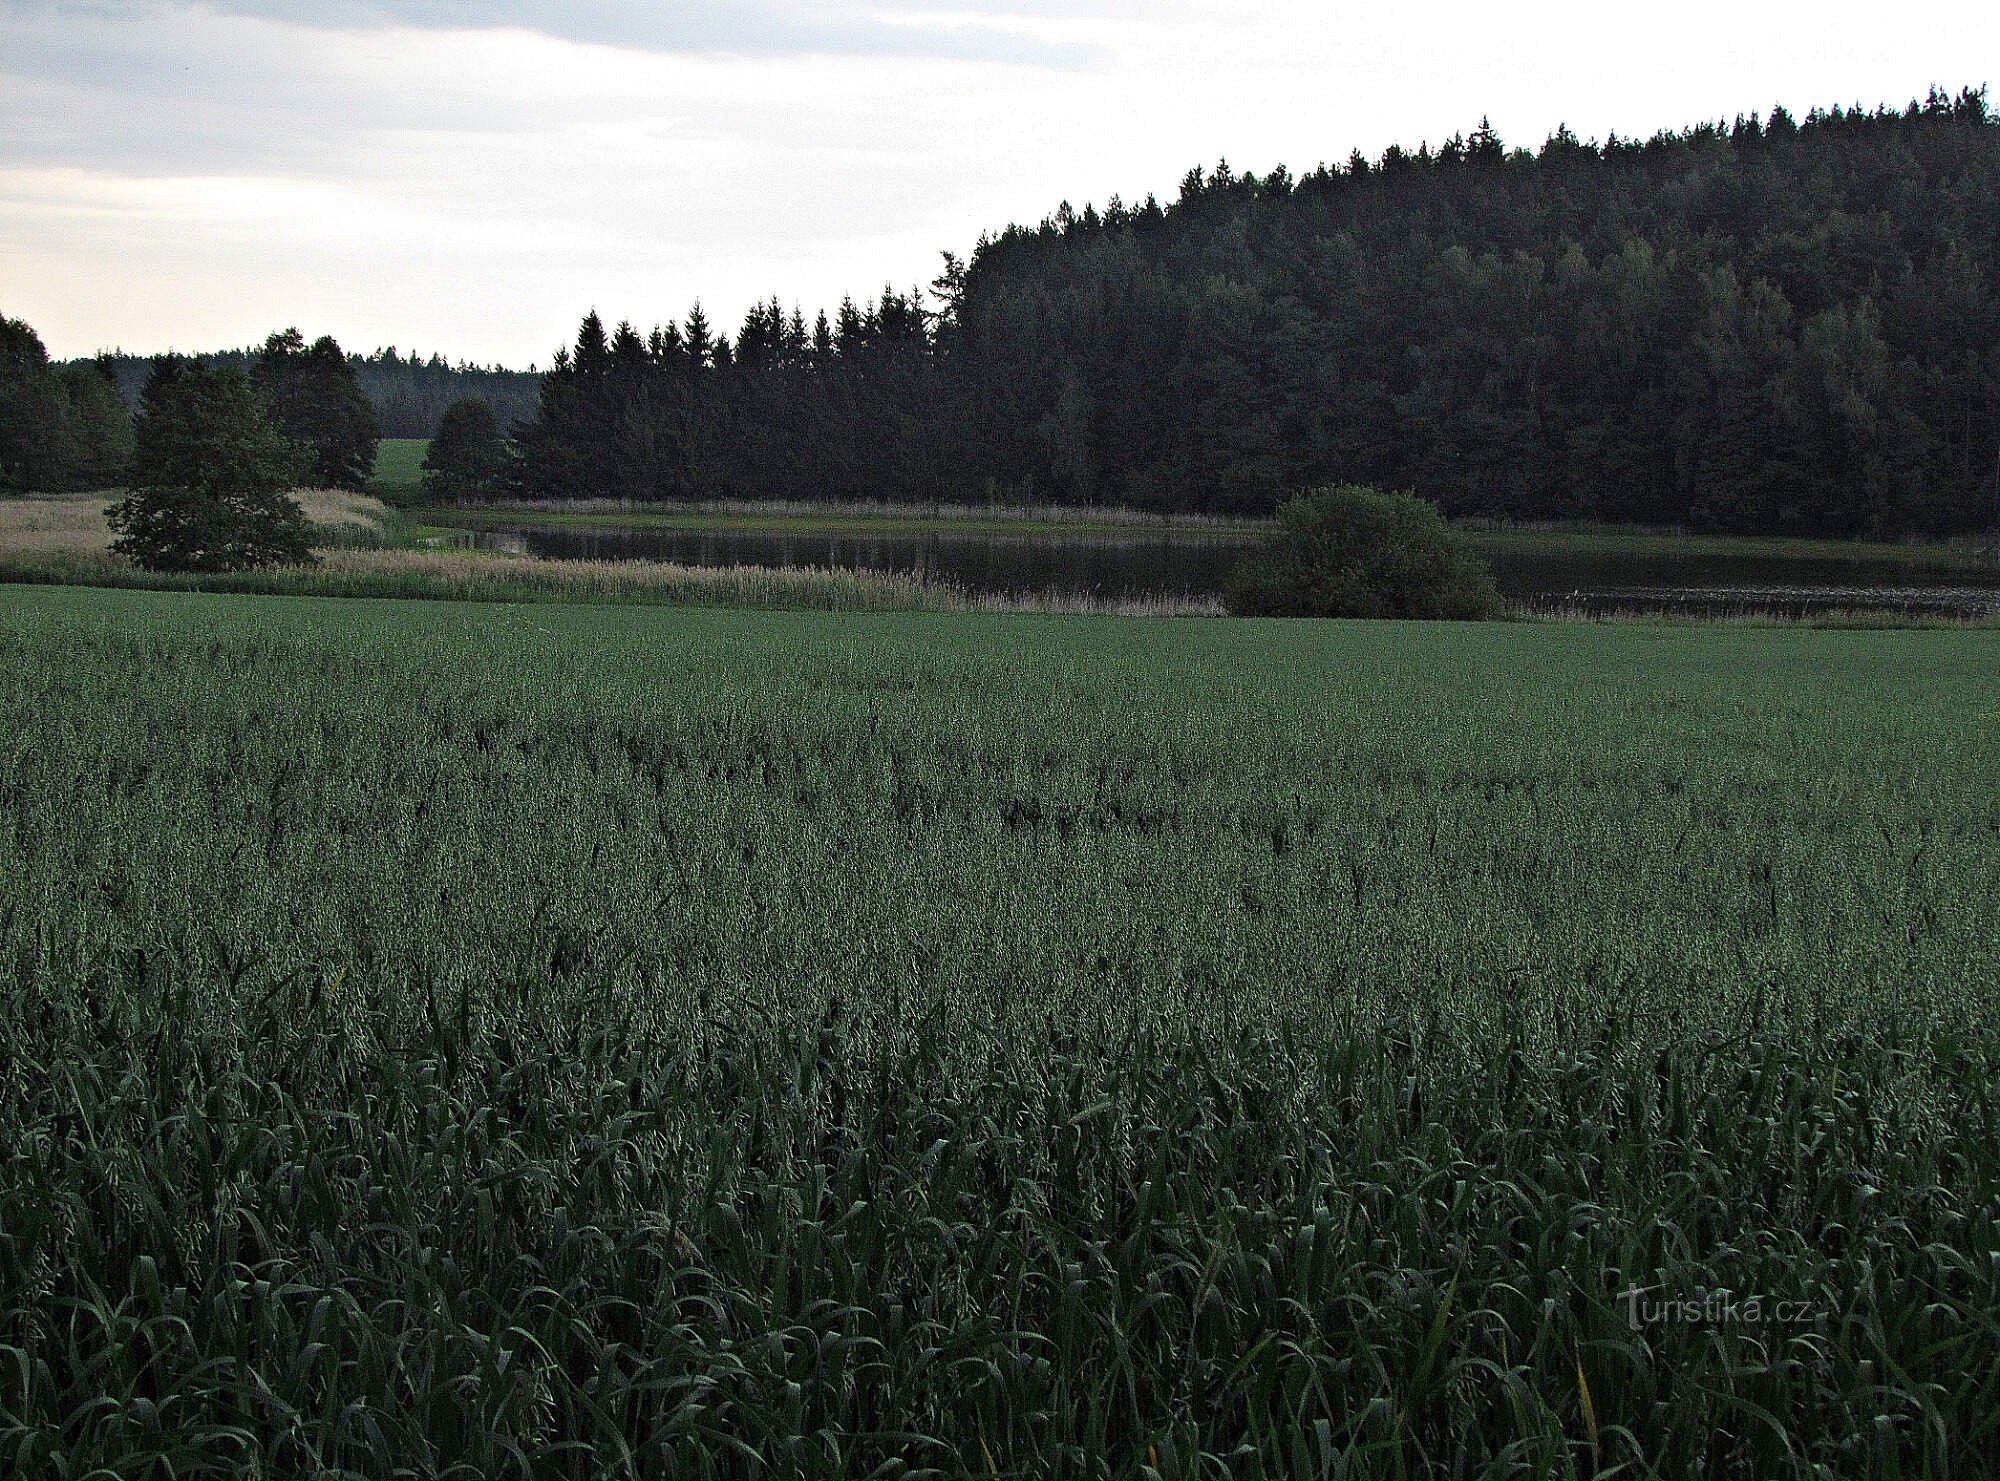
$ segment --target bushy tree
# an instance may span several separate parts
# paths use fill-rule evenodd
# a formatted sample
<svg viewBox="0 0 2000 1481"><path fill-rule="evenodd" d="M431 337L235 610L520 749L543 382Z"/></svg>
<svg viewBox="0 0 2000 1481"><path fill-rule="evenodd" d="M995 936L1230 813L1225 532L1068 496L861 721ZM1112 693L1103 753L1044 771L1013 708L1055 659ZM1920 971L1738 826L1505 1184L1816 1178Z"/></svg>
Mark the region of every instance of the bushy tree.
<svg viewBox="0 0 2000 1481"><path fill-rule="evenodd" d="M110 364L103 359L52 365L37 334L24 322L0 318L0 491L59 491L108 487L122 480L131 454L131 416L121 397Z"/></svg>
<svg viewBox="0 0 2000 1481"><path fill-rule="evenodd" d="M131 493L108 514L118 538L111 548L145 570L220 572L277 564L311 564L310 530L299 504L283 492L295 479L297 450L275 427L259 394L239 371L163 357L149 379L136 427Z"/></svg>
<svg viewBox="0 0 2000 1481"><path fill-rule="evenodd" d="M1435 506L1413 495L1347 485L1317 490L1291 499L1278 508L1278 530L1246 566L1231 591L1230 609L1240 615L1477 620L1498 616L1502 605L1490 572L1460 534L1445 523Z"/></svg>
<svg viewBox="0 0 2000 1481"><path fill-rule="evenodd" d="M50 366L44 345L31 327L22 321L0 317L0 490L15 492L63 487L68 459L65 399L60 382Z"/></svg>
<svg viewBox="0 0 2000 1481"><path fill-rule="evenodd" d="M424 497L441 502L484 499L499 493L507 468L509 455L491 404L484 399L472 398L457 401L445 411L422 465Z"/></svg>
<svg viewBox="0 0 2000 1481"><path fill-rule="evenodd" d="M322 336L308 347L297 329L293 328L269 336L251 371L251 381L263 395L279 430L305 453L305 477L318 486L361 490L372 476L379 439L377 420L344 353L330 336Z"/></svg>
<svg viewBox="0 0 2000 1481"><path fill-rule="evenodd" d="M123 481L130 467L134 449L133 418L119 391L113 371L103 359L68 363L58 374L67 404L70 462L67 487L79 489L105 489Z"/></svg>

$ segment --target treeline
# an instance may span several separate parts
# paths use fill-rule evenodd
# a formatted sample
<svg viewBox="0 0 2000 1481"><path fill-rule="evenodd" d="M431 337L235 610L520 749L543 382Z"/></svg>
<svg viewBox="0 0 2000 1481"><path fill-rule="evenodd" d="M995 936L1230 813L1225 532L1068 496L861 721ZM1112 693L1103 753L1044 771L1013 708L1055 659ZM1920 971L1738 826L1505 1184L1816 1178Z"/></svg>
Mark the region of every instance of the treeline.
<svg viewBox="0 0 2000 1481"><path fill-rule="evenodd" d="M446 411L454 402L472 398L488 401L505 424L533 416L541 377L537 373L464 362L453 363L436 354L425 357L389 346L367 354L346 354L357 387L371 406L381 435L390 438L432 438ZM152 366L152 358L115 352L97 358L114 377L128 406L137 407ZM232 367L247 374L262 352L257 348L206 352L192 357L214 368Z"/></svg>
<svg viewBox="0 0 2000 1481"><path fill-rule="evenodd" d="M922 501L955 487L965 471L954 467L953 406L945 397L945 348L920 293L888 290L864 309L846 300L832 322L822 312L811 327L775 300L751 309L735 338L713 332L698 303L681 322L663 325L644 338L628 323L609 333L595 312L585 318L574 350L562 349L542 382L538 413L513 429L516 461L502 487L527 497L613 496L645 500L702 497Z"/></svg>
<svg viewBox="0 0 2000 1481"><path fill-rule="evenodd" d="M1634 522L1721 530L1888 536L1973 530L2000 519L2000 136L1983 91L1936 92L1902 110L1786 112L1597 145L1561 128L1537 150L1510 149L1491 131L1294 176L1192 170L1172 203L1111 201L988 237L932 283L807 318L778 298L754 307L731 335L696 309L647 333L591 315L545 376L294 342L295 372L330 390L295 400L286 433L301 444L346 425L347 449L321 475L352 481L354 448L378 434L431 436L455 404L454 437L434 451L432 495L1112 503L1173 512L1266 513L1297 488L1346 482L1416 490L1454 515ZM24 325L9 327L0 395L33 407L47 453L0 450L0 478L51 487L98 483L128 437L103 388L135 395L147 364L126 356L52 368ZM267 346L201 358L252 374L276 352Z"/></svg>
<svg viewBox="0 0 2000 1481"><path fill-rule="evenodd" d="M40 337L26 323L0 316L0 491L71 491L105 487L120 479L133 451L132 419L108 364L99 361L52 365Z"/></svg>
<svg viewBox="0 0 2000 1481"><path fill-rule="evenodd" d="M1298 487L1344 481L1416 489L1455 515L1587 519L1837 535L1956 531L1989 524L2000 510L2000 139L1982 89L1890 109L1784 112L1599 145L1561 129L1536 151L1507 148L1492 130L1307 174L1191 171L1173 203L1112 201L984 238L968 264L951 259L929 294L892 292L811 324L776 301L754 308L731 342L694 313L645 335L591 318L542 382L537 413L517 428L513 492L653 498L994 499L1259 514Z"/></svg>
<svg viewBox="0 0 2000 1481"><path fill-rule="evenodd" d="M281 448L282 482L360 490L372 476L380 434L375 412L361 390L350 358L329 335L308 343L295 328L274 333L254 352L188 357L166 355L147 360L136 399L158 438L164 428L227 461L248 445ZM128 367L109 354L90 361L52 364L38 335L24 322L0 317L0 492L100 490L122 484L135 472L135 422L122 382ZM163 398L163 390L186 379L190 366L203 372L187 382L203 394ZM227 405L237 420L226 427L213 408ZM173 425L182 419L200 427Z"/></svg>

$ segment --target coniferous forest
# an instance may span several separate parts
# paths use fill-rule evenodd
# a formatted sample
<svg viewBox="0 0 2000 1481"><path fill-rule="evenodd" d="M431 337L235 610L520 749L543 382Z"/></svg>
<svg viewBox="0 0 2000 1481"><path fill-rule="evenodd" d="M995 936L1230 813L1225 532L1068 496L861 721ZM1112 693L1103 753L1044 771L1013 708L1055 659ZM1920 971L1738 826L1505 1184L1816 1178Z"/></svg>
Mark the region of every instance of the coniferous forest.
<svg viewBox="0 0 2000 1481"><path fill-rule="evenodd" d="M1596 145L1562 130L1533 152L1509 148L1490 131L1304 175L1192 171L1172 203L1111 201L983 238L967 263L951 259L930 292L894 290L810 322L777 299L751 310L732 341L696 311L648 333L591 317L543 381L539 414L517 428L516 492L532 496L700 497L1108 503L1174 511L1265 513L1294 488L1334 480L1416 489L1453 515L1618 521L1728 530L1886 536L1980 528L2000 514L2000 134L1981 89L1892 109L1787 113Z"/></svg>
<svg viewBox="0 0 2000 1481"><path fill-rule="evenodd" d="M1172 202L1111 200L983 237L967 261L949 254L936 281L808 317L778 296L754 307L732 334L696 308L648 332L591 315L544 376L380 352L345 357L383 435L429 437L455 401L486 399L514 440L509 468L491 490L529 498L714 499L1118 505L1175 513L1265 514L1300 487L1351 482L1417 491L1453 516L1632 523L1719 531L1886 537L1973 531L2000 521L2000 127L1981 88L1892 108L1785 112L1598 144L1561 129L1534 151L1509 147L1490 130L1304 174L1192 170ZM65 370L72 392L114 381L135 397L148 362L112 354ZM260 351L201 357L248 368Z"/></svg>
<svg viewBox="0 0 2000 1481"><path fill-rule="evenodd" d="M475 397L490 403L504 423L534 413L539 376L532 372L449 360L439 354L421 355L391 346L367 354L349 353L345 356L359 388L372 407L381 437L426 439L434 436L446 410L456 401ZM136 407L152 368L152 357L115 352L98 357L98 361L115 379L126 400ZM263 350L253 347L200 354L197 358L213 367L231 367L250 374Z"/></svg>

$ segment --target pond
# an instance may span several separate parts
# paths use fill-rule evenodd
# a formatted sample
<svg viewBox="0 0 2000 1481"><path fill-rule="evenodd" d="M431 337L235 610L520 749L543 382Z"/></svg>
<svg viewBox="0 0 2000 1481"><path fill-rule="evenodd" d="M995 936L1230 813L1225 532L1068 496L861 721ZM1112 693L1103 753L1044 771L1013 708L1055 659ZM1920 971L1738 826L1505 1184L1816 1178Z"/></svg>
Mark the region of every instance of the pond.
<svg viewBox="0 0 2000 1481"><path fill-rule="evenodd" d="M1205 533L1015 534L898 531L879 533L789 531L781 532L594 525L570 526L483 522L470 538L478 548L501 549L548 558L663 561L698 566L754 565L887 571L942 579L976 592L1085 594L1112 599L1164 594L1217 593L1258 537L1239 533Z"/></svg>
<svg viewBox="0 0 2000 1481"><path fill-rule="evenodd" d="M550 558L659 561L702 566L753 565L871 570L923 575L979 592L1084 594L1104 599L1215 594L1256 547L1259 535L1241 530L999 533L899 529L880 532L689 529L642 525L556 524L485 518L461 537L474 546ZM1705 617L1772 613L1797 616L1825 610L1865 607L1917 615L1978 616L2000 614L2000 568L1930 567L1894 560L1803 558L1794 555L1588 550L1506 539L1486 552L1500 588L1509 598L1535 606L1583 611L1672 611Z"/></svg>

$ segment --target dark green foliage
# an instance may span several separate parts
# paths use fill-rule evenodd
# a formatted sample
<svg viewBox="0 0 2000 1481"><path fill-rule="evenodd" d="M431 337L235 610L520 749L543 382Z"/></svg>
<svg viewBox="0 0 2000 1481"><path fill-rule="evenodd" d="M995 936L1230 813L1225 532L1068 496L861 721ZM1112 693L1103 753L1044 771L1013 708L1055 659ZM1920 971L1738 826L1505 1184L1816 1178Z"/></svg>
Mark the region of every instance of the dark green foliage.
<svg viewBox="0 0 2000 1481"><path fill-rule="evenodd" d="M445 412L424 459L422 487L425 498L441 502L487 499L501 492L509 461L509 453L490 403L480 398L456 402Z"/></svg>
<svg viewBox="0 0 2000 1481"><path fill-rule="evenodd" d="M2000 1106L2000 908L1991 726L2000 634L1660 632L1612 628L861 617L244 599L0 590L0 1469L23 1476L859 1476L1838 1477L1983 1475L2000 1439Z"/></svg>
<svg viewBox="0 0 2000 1481"><path fill-rule="evenodd" d="M1173 511L1267 514L1294 489L1346 482L1414 489L1450 514L1687 526L1710 531L1882 537L1976 531L2000 517L2000 129L1979 90L1869 113L1853 107L1701 125L1648 139L1587 142L1562 127L1535 152L1508 150L1487 126L1445 145L1291 175L1190 170L1175 201L1073 208L981 240L968 262L949 257L931 293L890 291L809 323L777 300L751 307L732 340L697 309L647 336L592 321L544 378L385 352L347 362L395 435L429 437L450 400L488 398L522 449L513 488L526 496L1099 503ZM117 362L129 394L142 370L129 356Z"/></svg>
<svg viewBox="0 0 2000 1481"><path fill-rule="evenodd" d="M929 312L917 293L846 305L815 333L776 301L752 308L732 344L693 319L619 350L598 321L548 378L540 414L522 432L525 494L1106 503L1174 511L1267 514L1293 489L1345 482L1414 489L1450 514L1683 525L1718 531L1883 536L1975 530L2000 515L2000 131L1979 92L1869 114L1853 108L1591 144L1562 129L1536 154L1506 150L1488 127L1444 147L1292 175L1192 170L1174 203L1070 209L982 241L968 264L948 259Z"/></svg>
<svg viewBox="0 0 2000 1481"><path fill-rule="evenodd" d="M435 436L446 411L458 401L474 399L488 402L502 427L534 413L539 376L531 370L512 370L463 362L453 363L436 354L425 357L388 347L364 356L357 354L348 357L361 389L374 407L384 438L427 439Z"/></svg>
<svg viewBox="0 0 2000 1481"><path fill-rule="evenodd" d="M352 366L332 337L323 336L308 346L295 328L270 335L251 370L250 381L263 395L276 427L302 450L305 478L315 486L362 490L372 475L380 431L372 408L361 392Z"/></svg>
<svg viewBox="0 0 2000 1481"><path fill-rule="evenodd" d="M2000 516L2000 251L1990 225L2000 194L2000 134L1980 92L1872 113L1835 109L1767 130L1752 119L1594 146L1562 129L1536 156L1503 150L1488 128L1444 148L1292 177L1193 171L1170 207L1056 215L1036 229L1011 228L974 255L954 315L950 377L975 441L978 471L1014 489L1167 508L1270 510L1288 488L1349 481L1415 489L1453 514L1667 523L1721 530L1851 535L1972 529ZM1095 448L1086 488L1073 479L1079 440Z"/></svg>
<svg viewBox="0 0 2000 1481"><path fill-rule="evenodd" d="M1476 620L1498 616L1504 607L1490 571L1467 539L1446 524L1434 506L1414 496L1347 485L1300 494L1278 508L1278 531L1247 560L1228 593L1230 609L1238 615Z"/></svg>
<svg viewBox="0 0 2000 1481"><path fill-rule="evenodd" d="M110 511L110 522L119 535L112 548L144 570L226 572L272 565L312 563L309 527L298 504L285 493L297 471L298 450L274 426L257 391L240 372L165 357L155 367L137 423L130 495Z"/></svg>
<svg viewBox="0 0 2000 1481"><path fill-rule="evenodd" d="M102 488L120 481L131 456L131 418L105 365L93 361L52 367L38 335L25 323L0 317L0 492L55 491Z"/></svg>
<svg viewBox="0 0 2000 1481"><path fill-rule="evenodd" d="M102 489L121 483L130 469L134 451L134 423L107 365L100 361L66 364L57 374L67 400L72 462L67 487L78 489Z"/></svg>
<svg viewBox="0 0 2000 1481"><path fill-rule="evenodd" d="M11 492L59 486L58 472L66 460L66 428L60 388L49 366L45 349L34 331L21 321L0 317L0 489Z"/></svg>
<svg viewBox="0 0 2000 1481"><path fill-rule="evenodd" d="M534 414L540 376L533 371L448 361L439 354L423 356L391 346L366 354L352 353L346 358L359 388L374 411L382 439L427 440L434 436L444 412L458 399L483 399L491 403L502 426ZM114 352L105 358L128 401L137 401L151 365L148 357ZM256 348L206 353L196 357L209 364L232 365L248 373L262 352Z"/></svg>
<svg viewBox="0 0 2000 1481"><path fill-rule="evenodd" d="M681 324L669 323L642 337L629 323L608 332L594 311L583 321L575 347L559 351L543 382L537 415L515 426L514 492L530 497L871 499L911 503L937 498L951 476L947 405L939 376L940 347L916 289L905 295L888 288L864 309L844 302L836 327L823 319L810 331L801 314L774 300L751 308L735 341L714 332L698 303Z"/></svg>

